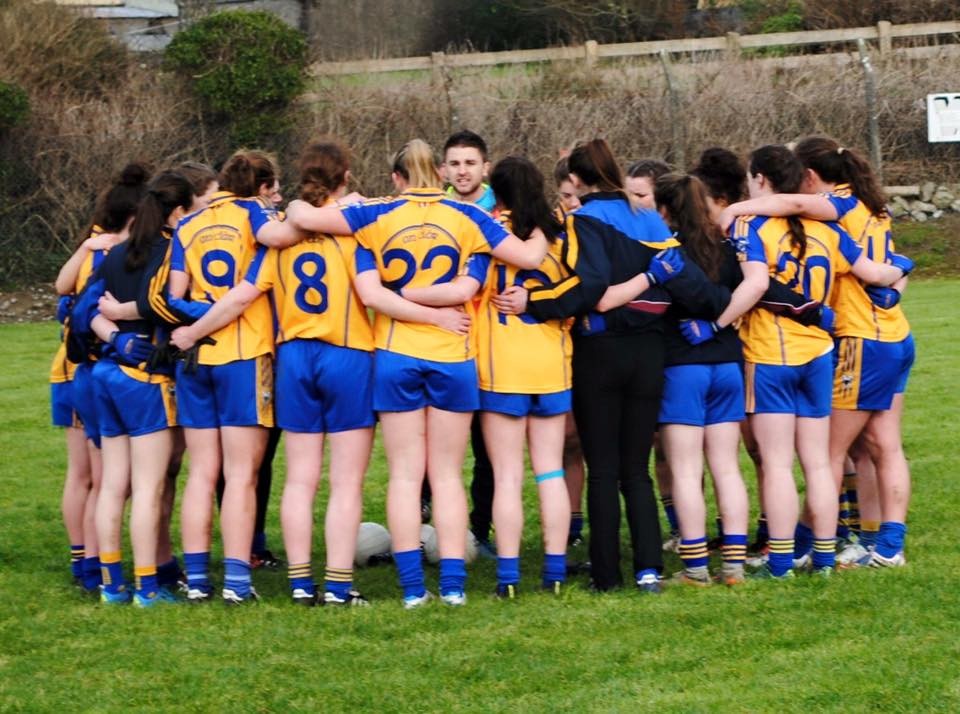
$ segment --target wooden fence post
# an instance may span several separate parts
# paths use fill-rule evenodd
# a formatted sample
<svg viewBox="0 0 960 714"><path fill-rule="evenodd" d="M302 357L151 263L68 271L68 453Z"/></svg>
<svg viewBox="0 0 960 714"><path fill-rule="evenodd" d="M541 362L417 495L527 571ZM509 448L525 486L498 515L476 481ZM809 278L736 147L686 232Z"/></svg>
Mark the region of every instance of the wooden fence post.
<svg viewBox="0 0 960 714"><path fill-rule="evenodd" d="M685 125L680 116L680 101L672 71L669 56L666 50L660 50L659 59L663 69L669 97L669 122L671 126L671 145L669 153L670 162L679 167L686 167L683 129Z"/></svg>
<svg viewBox="0 0 960 714"><path fill-rule="evenodd" d="M431 53L431 67L432 77L434 81L443 84L444 80L445 53L441 51Z"/></svg>
<svg viewBox="0 0 960 714"><path fill-rule="evenodd" d="M736 32L727 32L726 35L727 51L731 56L735 57L739 56L741 52L740 39L740 34Z"/></svg>
<svg viewBox="0 0 960 714"><path fill-rule="evenodd" d="M587 40L584 47L585 55L585 62L587 67L591 68L595 66L598 58L598 43L594 40Z"/></svg>
<svg viewBox="0 0 960 714"><path fill-rule="evenodd" d="M879 113L875 75L867 50L865 41L860 38L857 42L861 65L863 66L866 106L868 117L868 130L871 160L875 172L882 183L882 153L879 132L878 113Z"/></svg>
<svg viewBox="0 0 960 714"><path fill-rule="evenodd" d="M884 56L889 55L892 51L892 37L891 33L892 27L892 23L888 21L878 21L877 26L880 56Z"/></svg>

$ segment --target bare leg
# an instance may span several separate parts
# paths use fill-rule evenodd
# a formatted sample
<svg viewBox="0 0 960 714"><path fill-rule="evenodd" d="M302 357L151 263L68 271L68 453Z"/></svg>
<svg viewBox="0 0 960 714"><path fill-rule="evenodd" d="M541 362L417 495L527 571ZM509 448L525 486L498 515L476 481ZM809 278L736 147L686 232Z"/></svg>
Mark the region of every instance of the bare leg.
<svg viewBox="0 0 960 714"><path fill-rule="evenodd" d="M130 458L132 466L131 481L132 490L130 528L134 567L154 567L158 564L157 553L158 536L161 518L161 502L173 445L173 436L168 428L153 433L129 439Z"/></svg>
<svg viewBox="0 0 960 714"><path fill-rule="evenodd" d="M268 430L259 426L221 427L220 432L222 447L225 485L221 515L221 528L225 559L234 559L249 562L256 509L256 489L257 475L267 441Z"/></svg>
<svg viewBox="0 0 960 714"><path fill-rule="evenodd" d="M565 552L570 520L570 499L564 479L552 478L538 484L541 517L545 554L560 554ZM527 422L528 441L531 463L535 474L542 474L554 472L562 467L565 423L563 415L552 417L528 417Z"/></svg>
<svg viewBox="0 0 960 714"><path fill-rule="evenodd" d="M527 419L493 412L482 412L480 416L484 438L493 468L495 486L492 513L497 536L496 549L499 558L514 558L519 556L524 520L522 500L522 492L524 473L524 443Z"/></svg>
<svg viewBox="0 0 960 714"><path fill-rule="evenodd" d="M453 412L427 407L426 414L427 471L434 499L434 521L437 531L438 545L441 558L464 558L466 549L467 515L467 502L463 484L462 469L472 416L470 412L463 413Z"/></svg>

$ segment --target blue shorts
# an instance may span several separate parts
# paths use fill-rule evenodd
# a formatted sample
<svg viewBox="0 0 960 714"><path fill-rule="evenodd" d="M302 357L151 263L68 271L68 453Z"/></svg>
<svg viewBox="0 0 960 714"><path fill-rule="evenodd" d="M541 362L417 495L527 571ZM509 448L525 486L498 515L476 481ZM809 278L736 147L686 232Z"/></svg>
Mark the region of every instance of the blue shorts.
<svg viewBox="0 0 960 714"><path fill-rule="evenodd" d="M834 355L833 408L845 410L878 411L891 409L894 395L905 391L910 371L915 359L914 338L910 335L900 342L886 342L854 337L842 337L837 340Z"/></svg>
<svg viewBox="0 0 960 714"><path fill-rule="evenodd" d="M471 412L479 409L478 382L475 360L471 359L461 362L442 362L427 360L378 349L374 358L373 409L378 412L400 412L413 411L428 406L452 412Z"/></svg>
<svg viewBox="0 0 960 714"><path fill-rule="evenodd" d="M72 388L72 382L67 381L60 383L50 383L50 389L51 403L52 425L59 427L81 427L82 423L73 405Z"/></svg>
<svg viewBox="0 0 960 714"><path fill-rule="evenodd" d="M276 424L283 430L306 433L333 433L370 427L375 423L372 401L373 354L369 352L333 345L319 340L298 339L279 344L277 351L276 376Z"/></svg>
<svg viewBox="0 0 960 714"><path fill-rule="evenodd" d="M74 407L78 414L86 437L94 442L95 447L100 448L100 433L97 413L93 374L94 363L84 363L77 366L72 384L72 395Z"/></svg>
<svg viewBox="0 0 960 714"><path fill-rule="evenodd" d="M658 420L659 424L679 424L703 427L726 422L741 422L745 416L744 380L741 365L735 361L715 364L691 364L667 366L664 371L664 386Z"/></svg>
<svg viewBox="0 0 960 714"><path fill-rule="evenodd" d="M176 410L175 387L173 380L167 377L153 376L152 381L145 381L147 374L130 368L139 375L143 375L144 379L139 379L125 372L121 366L111 359L101 359L93 368L93 379L99 425L102 437L115 437L123 435L134 437L145 435L176 426Z"/></svg>
<svg viewBox="0 0 960 714"><path fill-rule="evenodd" d="M572 390L564 390L559 392L529 395L524 394L499 393L483 390L479 391L480 410L519 417L531 416L536 417L550 417L568 413L572 408Z"/></svg>
<svg viewBox="0 0 960 714"><path fill-rule="evenodd" d="M273 426L273 367L272 355L266 354L252 359L236 361L221 365L200 365L194 374L187 374L182 363L178 361L176 371L177 409L178 421L182 427L200 429L233 426Z"/></svg>
<svg viewBox="0 0 960 714"><path fill-rule="evenodd" d="M806 418L820 418L829 416L831 411L832 355L828 353L820 356L803 365L790 366L761 364L747 362L745 366L746 388L746 412L752 414L774 413L791 414Z"/></svg>

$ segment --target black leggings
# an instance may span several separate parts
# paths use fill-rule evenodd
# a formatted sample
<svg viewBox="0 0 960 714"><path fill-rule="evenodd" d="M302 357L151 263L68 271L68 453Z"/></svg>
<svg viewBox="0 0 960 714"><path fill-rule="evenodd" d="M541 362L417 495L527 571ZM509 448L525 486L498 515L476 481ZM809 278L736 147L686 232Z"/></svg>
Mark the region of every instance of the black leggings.
<svg viewBox="0 0 960 714"><path fill-rule="evenodd" d="M663 381L664 350L661 335L655 332L635 335L580 338L575 342L573 358L573 406L580 439L588 468L587 495L591 573L595 587L606 591L623 583L620 567L620 494L624 499L633 552L633 573L650 568L660 571L663 567L659 518L648 466L653 436L656 427Z"/></svg>

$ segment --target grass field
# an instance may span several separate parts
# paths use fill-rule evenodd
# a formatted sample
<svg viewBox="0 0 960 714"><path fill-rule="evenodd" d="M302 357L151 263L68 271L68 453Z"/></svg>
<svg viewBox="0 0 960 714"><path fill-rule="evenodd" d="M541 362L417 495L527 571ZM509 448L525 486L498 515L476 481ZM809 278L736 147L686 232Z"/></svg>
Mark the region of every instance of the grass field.
<svg viewBox="0 0 960 714"><path fill-rule="evenodd" d="M956 486L960 424L957 401L960 280L913 283L905 300L917 340L919 357L908 389L905 440L915 485L907 552L910 566L900 571L847 571L828 581L801 578L789 583L754 582L737 589L671 590L657 598L628 591L594 596L577 582L559 600L535 592L540 550L534 498L528 502L523 598L510 604L492 600L494 565L486 560L471 567L467 608L402 611L392 567L359 571L357 584L375 605L355 612L296 608L287 601L285 572L255 572L255 584L265 599L257 606L229 610L220 605L144 610L101 607L71 586L67 575L68 544L58 515L64 456L61 433L48 426L46 371L58 330L53 323L0 326L0 395L5 419L0 435L0 710L7 711L422 711L869 711L960 711L960 498ZM383 522L385 463L378 447L368 479L365 519ZM268 526L273 549L282 551L277 517L283 465L278 464ZM322 543L316 543L315 562L322 573ZM428 571L428 584L435 586L436 573Z"/></svg>

